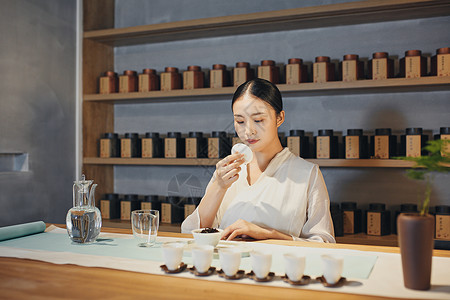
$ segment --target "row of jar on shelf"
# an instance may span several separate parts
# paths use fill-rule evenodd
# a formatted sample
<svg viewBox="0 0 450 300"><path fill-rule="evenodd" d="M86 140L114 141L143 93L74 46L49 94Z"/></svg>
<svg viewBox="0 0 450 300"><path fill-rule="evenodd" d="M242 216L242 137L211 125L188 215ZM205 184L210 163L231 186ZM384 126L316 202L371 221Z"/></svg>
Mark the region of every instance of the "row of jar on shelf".
<svg viewBox="0 0 450 300"><path fill-rule="evenodd" d="M131 212L135 210L147 209L160 211L160 222L170 224L180 224L186 217L192 213L201 201L201 197L188 197L170 196L166 197L155 195L150 195L142 196L134 194L119 195L114 193L105 194L100 201L100 208L103 219L119 219L127 221L131 219Z"/></svg>
<svg viewBox="0 0 450 300"><path fill-rule="evenodd" d="M130 220L132 210L151 209L160 211L160 219L161 223L174 224L179 224L196 209L201 200L201 197L189 197L169 196L167 197L155 195L140 196L135 194L120 195L118 194L105 194L100 202L100 208L103 219L120 219L126 221ZM391 210L387 210L385 204L381 203L371 203L367 210L360 209L355 202L342 202L341 204L332 202L330 205L330 210L335 232L335 236L340 236L364 232L368 235L381 236L396 233L396 218L401 213L410 213L417 212L417 205L413 204L401 204L400 209L394 210L391 216ZM442 240L450 240L450 206L440 205L435 207L432 213L435 217L435 238Z"/></svg>
<svg viewBox="0 0 450 300"><path fill-rule="evenodd" d="M334 159L338 158L355 159L363 159L372 158L387 159L397 156L404 156L417 157L426 154L422 149L430 137L424 133L422 128L407 128L404 135L400 135L400 144L396 135L392 135L392 129L388 128L375 129L374 135L368 136L364 134L362 129L347 129L347 135L342 138L342 143L339 142L339 136L335 135L333 129L318 129L318 135L313 137L310 144L310 137L306 135L304 130L290 130L289 136L280 136L282 145L289 148L292 153L303 158ZM140 137L138 133L125 133L120 139L118 133L106 133L100 138L99 153L100 158L120 157L125 158L139 157L147 158L223 158L230 154L231 147L242 141L236 136L231 136L227 133L222 131L213 131L211 135L207 137L201 132L190 132L184 136L179 132L168 132L165 137L155 132L149 132ZM450 127L441 127L438 134L433 138L450 140Z"/></svg>
<svg viewBox="0 0 450 300"><path fill-rule="evenodd" d="M397 218L400 213L418 213L417 205L413 204L401 204L399 210L389 211L384 203L371 203L367 210L360 209L355 202L343 202L340 204L331 202L330 209L336 236L342 236L348 234L365 233L369 235L379 236L388 235L392 233L397 234L397 229L396 222ZM435 238L441 240L446 240L450 241L450 206L444 205L440 205L434 207L431 213L435 218Z"/></svg>
<svg viewBox="0 0 450 300"><path fill-rule="evenodd" d="M399 60L399 74L395 77L394 70L394 60L390 58L388 52L379 52L373 53L373 57L367 64L366 69L364 61L360 60L358 55L354 54L345 55L336 72L336 64L327 56L318 56L312 64L311 72L308 72L308 65L303 63L301 58L290 58L285 68L285 78L281 79L280 68L273 60L261 60L261 65L256 67L256 77L268 80L276 84L284 82L288 84L298 84L304 82L320 83L337 80L346 82L367 79L379 80L396 77L411 78L416 78L429 75L436 76L450 76L450 47L436 49L436 55L431 58L430 70L428 74L428 59L418 50L409 50L405 52L405 57ZM99 94L145 92L158 90L165 91L177 89L194 89L207 87L205 73L200 66L188 66L186 71L181 75L176 67L168 67L158 75L155 69L143 69L143 73L138 75L136 71L126 69L123 74L119 76L113 71L107 71L99 78ZM226 65L215 63L210 71L209 82L209 88L218 88L228 86L237 86L255 77L255 73L249 62L237 62L230 75Z"/></svg>

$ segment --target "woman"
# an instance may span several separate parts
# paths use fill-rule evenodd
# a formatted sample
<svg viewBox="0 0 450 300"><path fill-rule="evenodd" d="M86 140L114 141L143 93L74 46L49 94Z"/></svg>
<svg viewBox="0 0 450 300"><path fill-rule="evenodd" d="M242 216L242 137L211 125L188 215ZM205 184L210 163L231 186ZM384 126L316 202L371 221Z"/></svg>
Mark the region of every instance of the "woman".
<svg viewBox="0 0 450 300"><path fill-rule="evenodd" d="M253 153L253 160L244 166L243 154L237 153L228 156L217 163L215 172L198 207L182 224L182 232L190 233L193 229L205 227L219 227L224 229L222 238L230 240L239 237L248 237L256 239L270 239L303 240L323 242L335 242L332 222L329 210L329 198L322 175L317 165L308 162L290 152L288 148L283 148L278 137L278 128L284 122L285 114L283 110L281 95L277 87L268 81L261 79L254 79L239 86L232 99L232 107L235 130L241 140L250 147Z"/></svg>

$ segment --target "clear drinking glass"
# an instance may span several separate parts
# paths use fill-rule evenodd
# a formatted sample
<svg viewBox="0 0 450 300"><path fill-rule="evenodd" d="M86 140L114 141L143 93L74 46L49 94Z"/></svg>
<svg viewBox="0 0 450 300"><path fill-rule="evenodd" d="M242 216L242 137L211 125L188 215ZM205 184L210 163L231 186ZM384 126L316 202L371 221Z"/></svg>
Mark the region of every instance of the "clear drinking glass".
<svg viewBox="0 0 450 300"><path fill-rule="evenodd" d="M157 234L159 226L159 210L136 210L132 212L131 219L133 234L138 241L139 242L138 246L143 247L151 247L155 245L156 241Z"/></svg>

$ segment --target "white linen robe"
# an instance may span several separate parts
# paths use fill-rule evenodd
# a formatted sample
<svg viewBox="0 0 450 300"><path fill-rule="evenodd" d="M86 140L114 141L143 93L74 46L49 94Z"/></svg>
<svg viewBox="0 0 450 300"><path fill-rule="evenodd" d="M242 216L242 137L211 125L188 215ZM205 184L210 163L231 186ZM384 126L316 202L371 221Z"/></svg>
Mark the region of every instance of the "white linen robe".
<svg viewBox="0 0 450 300"><path fill-rule="evenodd" d="M266 228L271 228L292 236L294 240L303 240L335 243L334 231L329 208L330 203L328 194L324 180L318 166L292 154L287 147L285 148L272 159L267 167L254 184L250 185L247 180L247 168L243 167L239 175L239 179L229 187L225 194L214 221L212 227L218 227L223 229L240 219L247 221ZM182 224L182 233L189 233L200 226L200 218L197 208L193 213L186 218ZM207 187L216 179L214 175Z"/></svg>

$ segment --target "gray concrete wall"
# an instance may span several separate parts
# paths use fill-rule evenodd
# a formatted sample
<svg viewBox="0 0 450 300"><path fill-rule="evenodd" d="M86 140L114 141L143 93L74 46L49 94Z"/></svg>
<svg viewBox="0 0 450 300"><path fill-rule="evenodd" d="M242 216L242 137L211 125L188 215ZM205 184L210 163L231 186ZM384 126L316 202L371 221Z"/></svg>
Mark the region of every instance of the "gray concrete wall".
<svg viewBox="0 0 450 300"><path fill-rule="evenodd" d="M42 220L49 222L64 223L67 211L72 205L72 184L75 174L75 77L76 25L76 1L41 0L43 1L8 0L0 2L0 154L3 163L7 163L11 153L24 153L28 155L28 163L21 168L1 168L0 177L0 226Z"/></svg>
<svg viewBox="0 0 450 300"><path fill-rule="evenodd" d="M117 48L115 52L115 68L118 73L126 69L141 70L150 66L160 72L167 66L177 67L182 71L189 65L199 65L205 69L211 68L212 64L221 63L231 67L238 61L247 61L256 67L262 59L271 59L284 65L290 57L300 57L309 64L319 55L329 56L334 60L341 60L344 54L359 54L361 58L367 60L373 52L385 51L395 58L402 58L405 50L420 49L427 55L434 55L436 48L450 46L450 37L446 29L450 23L450 17L435 18L310 29L173 42ZM442 91L411 92L393 93L381 92L365 94L338 94L328 93L318 96L292 95L284 96L286 122L279 130L286 133L291 129L303 129L312 134L317 134L318 129L331 128L341 133L352 128L361 128L370 133L376 128L389 127L397 134L403 133L406 127L422 127L430 133L436 133L439 127L450 126L450 91ZM115 130L120 133L157 131L163 133L170 131L202 131L208 133L215 130L233 132L230 99L215 100L211 98L206 101L175 102L133 105L117 105L115 109ZM331 199L335 202L356 201L365 209L372 202L382 202L392 209L397 209L400 203L416 203L421 185L406 178L404 169L372 168L322 168ZM128 26L279 9L321 4L316 1L154 1L128 1L116 0L116 27ZM205 188L214 168L210 167L158 167L116 166L115 171L115 192L121 193L154 194L167 195L170 180L182 174L190 174L199 180L201 189ZM450 205L450 175L436 175L431 205L444 204ZM179 193L188 196L194 189L188 185L182 185ZM343 1L320 1L325 4Z"/></svg>

